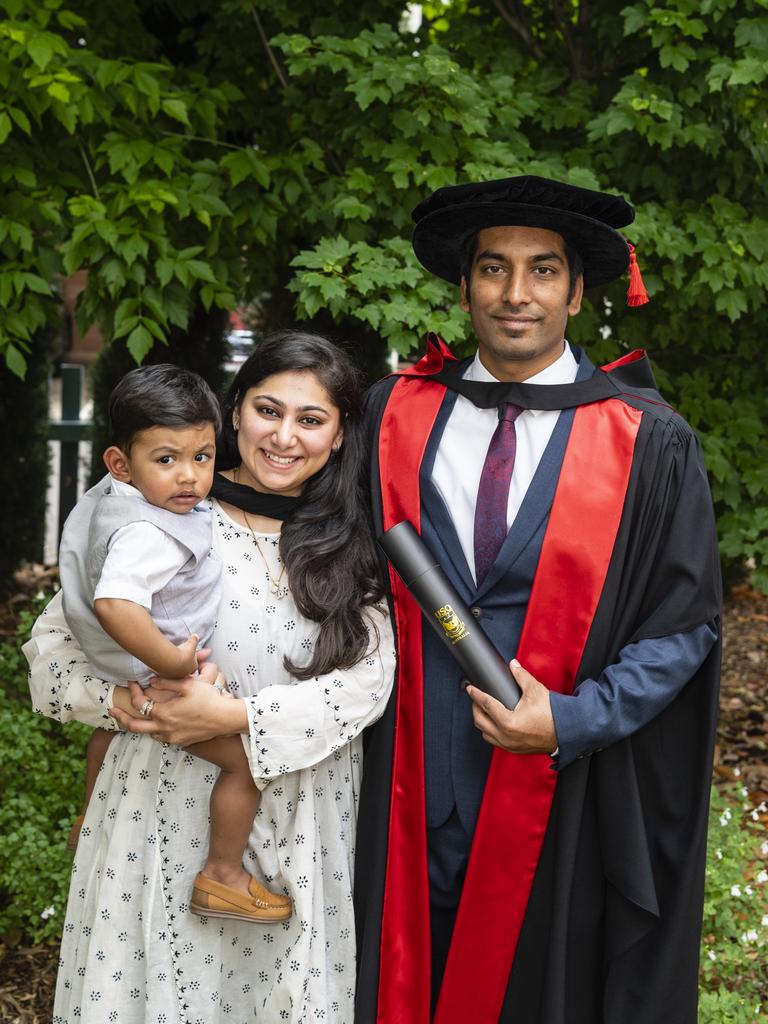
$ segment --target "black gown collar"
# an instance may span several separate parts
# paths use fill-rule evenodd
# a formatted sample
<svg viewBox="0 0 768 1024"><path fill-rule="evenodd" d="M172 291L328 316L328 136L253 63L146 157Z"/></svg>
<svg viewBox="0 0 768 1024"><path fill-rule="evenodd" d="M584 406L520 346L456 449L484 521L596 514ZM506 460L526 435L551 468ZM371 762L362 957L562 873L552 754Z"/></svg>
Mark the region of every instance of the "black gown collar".
<svg viewBox="0 0 768 1024"><path fill-rule="evenodd" d="M606 373L596 372L588 379L567 384L534 384L523 382L491 382L466 380L457 373L446 368L425 378L436 381L466 397L478 408L494 408L504 403L511 402L523 408L548 411L577 407L617 395L621 391L615 381Z"/></svg>
<svg viewBox="0 0 768 1024"><path fill-rule="evenodd" d="M628 353L618 360L595 371L587 358L585 366L592 371L590 376L570 384L546 385L520 382L468 381L461 376L469 360L459 361L436 333L428 332L426 353L413 367L399 371L398 376L413 377L435 381L470 400L479 408L493 408L511 402L525 409L551 411L572 408L639 390L653 394L656 401L660 398L646 353L642 348ZM570 345L576 360L581 364L585 355L579 347Z"/></svg>
<svg viewBox="0 0 768 1024"><path fill-rule="evenodd" d="M525 409L548 411L572 408L624 394L629 389L656 393L656 385L650 365L644 353L638 352L629 361L612 365L606 369L593 370L590 376L572 383L547 385L521 382L471 381L463 378L462 372L467 365L466 361L444 362L440 369L432 373L417 374L424 379L434 380L467 398L479 408L492 408L511 402ZM584 359L584 353L574 346L573 351L579 363Z"/></svg>

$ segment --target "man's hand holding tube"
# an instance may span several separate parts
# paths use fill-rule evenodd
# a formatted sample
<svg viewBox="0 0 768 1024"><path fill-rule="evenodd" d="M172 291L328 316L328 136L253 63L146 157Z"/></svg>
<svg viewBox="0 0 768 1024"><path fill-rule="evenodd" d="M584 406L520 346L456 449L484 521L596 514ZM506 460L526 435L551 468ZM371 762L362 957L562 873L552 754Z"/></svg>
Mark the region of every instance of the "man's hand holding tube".
<svg viewBox="0 0 768 1024"><path fill-rule="evenodd" d="M473 703L474 723L488 743L514 753L551 753L556 750L558 743L547 688L522 667L517 660L510 661L510 669L522 692L522 697L514 710L510 710L493 697L470 684L466 691Z"/></svg>

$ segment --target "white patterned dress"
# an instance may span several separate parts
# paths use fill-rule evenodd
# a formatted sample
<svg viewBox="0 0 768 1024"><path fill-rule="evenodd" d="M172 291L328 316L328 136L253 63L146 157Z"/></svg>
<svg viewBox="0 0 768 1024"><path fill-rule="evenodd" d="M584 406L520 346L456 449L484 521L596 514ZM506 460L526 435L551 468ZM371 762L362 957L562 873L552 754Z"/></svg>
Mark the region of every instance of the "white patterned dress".
<svg viewBox="0 0 768 1024"><path fill-rule="evenodd" d="M236 695L248 701L250 733L244 740L255 780L263 791L245 862L250 871L293 899L294 915L284 923L249 924L196 917L188 908L191 886L207 852L209 794L217 769L177 748L122 731L113 738L84 823L74 865L63 936L54 1015L54 1024L276 1024L280 1022L352 1024L355 969L352 875L357 804L361 772L361 730L381 715L391 688L395 661L391 628L386 614L371 610L371 650L357 666L299 683L282 668L285 653L297 662L308 658L318 626L301 617L286 586L277 600L270 592L269 577L279 578L278 534L257 534L269 573L250 533L214 508L214 545L223 562L222 600L212 642L213 654ZM62 721L76 719L111 729L116 725L105 713L111 702L111 687L89 674L87 662L69 633L58 594L38 621L26 652L31 662L30 686L36 711Z"/></svg>

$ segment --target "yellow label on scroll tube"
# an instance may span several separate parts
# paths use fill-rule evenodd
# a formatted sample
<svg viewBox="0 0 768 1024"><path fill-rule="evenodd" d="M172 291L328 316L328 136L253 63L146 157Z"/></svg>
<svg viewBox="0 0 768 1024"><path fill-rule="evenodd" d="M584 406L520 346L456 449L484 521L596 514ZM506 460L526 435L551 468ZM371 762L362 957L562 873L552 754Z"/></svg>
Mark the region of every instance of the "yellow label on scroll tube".
<svg viewBox="0 0 768 1024"><path fill-rule="evenodd" d="M453 644L469 635L464 623L456 614L451 605L446 604L434 613L441 625L444 631Z"/></svg>

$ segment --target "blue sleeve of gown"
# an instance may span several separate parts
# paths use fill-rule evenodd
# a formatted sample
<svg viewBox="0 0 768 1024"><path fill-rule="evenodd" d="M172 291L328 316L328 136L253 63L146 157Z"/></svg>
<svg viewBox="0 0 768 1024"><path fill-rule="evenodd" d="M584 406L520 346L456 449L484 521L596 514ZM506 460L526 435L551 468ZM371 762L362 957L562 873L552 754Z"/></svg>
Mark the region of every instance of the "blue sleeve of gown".
<svg viewBox="0 0 768 1024"><path fill-rule="evenodd" d="M587 679L581 682L572 696L550 692L550 703L557 735L558 747L552 766L560 770L579 757L593 753L632 734L657 716L678 694L702 664L718 637L715 622L708 622L690 631L657 638L644 639L627 645L620 651L618 661L604 670L597 680Z"/></svg>

